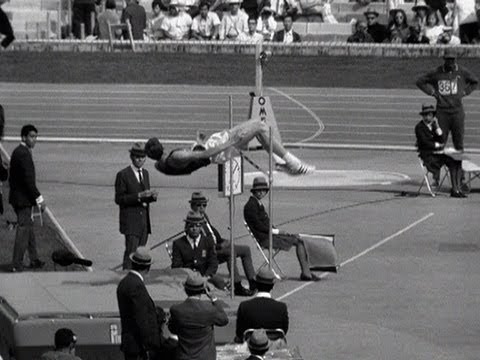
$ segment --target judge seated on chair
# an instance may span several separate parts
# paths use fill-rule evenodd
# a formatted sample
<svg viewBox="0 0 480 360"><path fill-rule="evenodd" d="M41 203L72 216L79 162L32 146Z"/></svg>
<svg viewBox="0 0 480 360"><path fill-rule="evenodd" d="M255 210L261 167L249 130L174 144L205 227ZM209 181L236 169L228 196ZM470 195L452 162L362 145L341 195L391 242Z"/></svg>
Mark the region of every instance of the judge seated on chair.
<svg viewBox="0 0 480 360"><path fill-rule="evenodd" d="M428 171L432 173L434 181L433 186L438 186L440 177L440 170L445 164L449 169L452 188L451 189L451 197L460 198L468 197L461 191L461 184L462 174L461 161L456 160L450 156L443 153L445 145L443 142L442 131L435 116L437 111L434 106L424 104L420 113L422 117L421 121L415 126L416 144L419 155Z"/></svg>

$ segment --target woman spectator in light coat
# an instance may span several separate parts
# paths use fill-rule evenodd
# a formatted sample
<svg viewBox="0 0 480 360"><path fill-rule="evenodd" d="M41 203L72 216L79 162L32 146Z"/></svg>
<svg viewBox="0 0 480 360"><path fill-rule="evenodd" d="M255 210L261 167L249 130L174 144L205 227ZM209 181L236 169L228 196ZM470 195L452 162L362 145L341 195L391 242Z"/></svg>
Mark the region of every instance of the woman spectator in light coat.
<svg viewBox="0 0 480 360"><path fill-rule="evenodd" d="M391 18L390 22L388 26L388 42L393 43L406 43L406 39L410 36L410 31L405 11L401 9L394 9L390 11Z"/></svg>
<svg viewBox="0 0 480 360"><path fill-rule="evenodd" d="M438 39L439 35L443 33L443 28L444 26L440 24L440 20L437 11L433 10L432 10L428 13L427 18L425 30L425 36L429 39L429 43L432 44L436 44Z"/></svg>

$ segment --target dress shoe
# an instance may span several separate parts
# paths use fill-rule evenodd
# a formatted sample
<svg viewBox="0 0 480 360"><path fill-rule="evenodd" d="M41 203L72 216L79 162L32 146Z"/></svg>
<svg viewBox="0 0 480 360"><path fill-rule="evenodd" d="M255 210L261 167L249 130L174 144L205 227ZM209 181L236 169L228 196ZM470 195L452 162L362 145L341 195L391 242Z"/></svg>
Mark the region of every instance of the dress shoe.
<svg viewBox="0 0 480 360"><path fill-rule="evenodd" d="M467 195L462 192L457 190L458 191L451 191L450 196L454 198L467 198Z"/></svg>
<svg viewBox="0 0 480 360"><path fill-rule="evenodd" d="M308 281L317 282L321 280L322 279L314 274L311 274L311 276L307 276L303 274L301 274L300 279L302 281Z"/></svg>
<svg viewBox="0 0 480 360"><path fill-rule="evenodd" d="M234 292L235 295L238 296L243 296L248 297L253 296L255 292L252 290L248 289L244 287L240 284L241 285L235 285Z"/></svg>
<svg viewBox="0 0 480 360"><path fill-rule="evenodd" d="M45 264L46 263L38 259L31 261L30 266L28 266L32 269L38 269L43 268L43 267Z"/></svg>

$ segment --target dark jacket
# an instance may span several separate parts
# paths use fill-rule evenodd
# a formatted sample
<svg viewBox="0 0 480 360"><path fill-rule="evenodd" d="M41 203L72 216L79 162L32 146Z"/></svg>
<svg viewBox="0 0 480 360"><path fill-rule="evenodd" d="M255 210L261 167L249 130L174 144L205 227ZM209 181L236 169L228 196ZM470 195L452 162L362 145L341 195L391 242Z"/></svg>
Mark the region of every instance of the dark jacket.
<svg viewBox="0 0 480 360"><path fill-rule="evenodd" d="M135 2L131 2L124 10L122 14L121 21L122 23L126 23L127 18L130 22L132 31L132 35L134 40L143 40L144 29L146 28L146 12L144 8L140 5Z"/></svg>
<svg viewBox="0 0 480 360"><path fill-rule="evenodd" d="M248 329L257 329L261 328L268 329L275 329L280 328L286 333L288 332L289 324L289 320L287 307L285 303L270 298L260 297L255 297L255 298L241 302L238 308L236 326L236 337L239 339L243 339L243 333Z"/></svg>
<svg viewBox="0 0 480 360"><path fill-rule="evenodd" d="M176 356L176 360L216 360L216 355L214 332L214 326L224 326L228 324L228 318L221 305L217 301L213 302L187 298L184 302L171 306L170 311L169 330L179 337Z"/></svg>
<svg viewBox="0 0 480 360"><path fill-rule="evenodd" d="M120 208L119 216L120 228L120 233L127 235L136 235L140 236L143 232L142 226L145 224L145 216L147 221L147 230L149 235L151 232L151 227L149 209L149 203L156 201L153 197L138 199L138 195L141 191L150 189L149 174L146 169L142 169L143 182L144 186L143 189L130 165L117 173L115 183L115 202Z"/></svg>
<svg viewBox="0 0 480 360"><path fill-rule="evenodd" d="M362 31L356 31L353 35L349 36L347 40L348 43L373 43L374 41L373 37L368 33L366 33Z"/></svg>
<svg viewBox="0 0 480 360"><path fill-rule="evenodd" d="M264 208L254 196L251 196L247 202L244 207L244 218L247 224L251 230L258 242L263 245L268 244L269 232L269 218L267 213Z"/></svg>
<svg viewBox="0 0 480 360"><path fill-rule="evenodd" d="M284 42L285 30L281 30L277 32L275 32L273 39L274 42ZM301 39L299 34L294 31L292 31L293 38L293 42L301 42Z"/></svg>
<svg viewBox="0 0 480 360"><path fill-rule="evenodd" d="M463 109L462 100L463 97L468 95L475 90L478 84L478 80L471 72L464 68L457 65L456 69L452 71L447 71L443 65L419 78L416 83L418 88L428 95L435 95L437 102L437 110L440 109L452 111L457 111Z"/></svg>
<svg viewBox="0 0 480 360"><path fill-rule="evenodd" d="M430 130L424 122L425 121L421 121L415 126L416 144L417 148L420 156L421 157L428 154L432 154L435 150L439 150L439 148L435 147L435 143L443 144L443 140L442 136L437 135L434 131Z"/></svg>
<svg viewBox="0 0 480 360"><path fill-rule="evenodd" d="M117 288L117 299L120 313L122 332L122 340L121 349L123 353L134 355L145 354L146 351L157 351L160 349L161 337L161 333L154 302L151 298L144 283L136 274L129 272L120 282Z"/></svg>
<svg viewBox="0 0 480 360"><path fill-rule="evenodd" d="M205 222L202 227L202 233L207 237L211 238L211 240L215 243L215 247L217 251L218 250L222 247L223 242L228 241L222 237L218 230L212 225L207 214L206 213L204 214ZM210 228L207 226L210 225Z"/></svg>
<svg viewBox="0 0 480 360"><path fill-rule="evenodd" d="M31 151L27 146L21 144L15 148L12 154L10 164L10 170L9 185L10 187L9 202L13 207L19 209L29 207L36 205L36 199L41 195L36 185L36 181L35 168Z"/></svg>
<svg viewBox="0 0 480 360"><path fill-rule="evenodd" d="M171 268L189 268L197 271L203 276L212 276L217 272L218 266L218 261L215 250L215 246L212 239L202 234L198 246L194 251L189 242L186 235L183 236L173 242L172 251L172 261Z"/></svg>
<svg viewBox="0 0 480 360"><path fill-rule="evenodd" d="M372 37L376 43L381 43L385 41L387 39L388 35L388 31L386 26L382 24L378 23L374 23L376 24L370 25L368 27L368 32Z"/></svg>

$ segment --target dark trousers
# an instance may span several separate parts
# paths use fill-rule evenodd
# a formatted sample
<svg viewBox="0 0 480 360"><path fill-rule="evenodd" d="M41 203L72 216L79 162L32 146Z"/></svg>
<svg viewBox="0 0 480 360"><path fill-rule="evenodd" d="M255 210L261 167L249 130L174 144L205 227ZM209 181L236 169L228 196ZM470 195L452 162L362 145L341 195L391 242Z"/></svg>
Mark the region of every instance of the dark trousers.
<svg viewBox="0 0 480 360"><path fill-rule="evenodd" d="M3 48L7 48L10 44L10 43L14 41L15 37L14 38L14 33L7 15L6 14L2 9L0 6L0 33L4 35L5 35L5 37L0 44Z"/></svg>
<svg viewBox="0 0 480 360"><path fill-rule="evenodd" d="M240 282L241 280L236 260L237 256L241 258L242 263L246 278L250 281L255 278L255 271L253 265L252 259L251 252L249 247L245 245L234 245L234 283ZM230 246L224 246L217 250L217 256L219 263L226 262L229 271L231 274L230 250Z"/></svg>
<svg viewBox="0 0 480 360"><path fill-rule="evenodd" d="M33 221L31 217L31 207L26 208L16 208L15 211L17 215L17 225L13 255L13 266L18 269L23 269L23 261L25 252L28 251L30 262L38 260L38 256L34 232Z"/></svg>
<svg viewBox="0 0 480 360"><path fill-rule="evenodd" d="M452 134L452 139L453 145L456 150L463 151L464 147L464 126L465 114L463 108L461 108L455 111L446 111L440 108L437 111L436 115L441 129L443 133L443 140L446 144L450 130Z"/></svg>
<svg viewBox="0 0 480 360"><path fill-rule="evenodd" d="M462 44L471 44L475 42L473 41L479 38L479 23L476 21L471 23L461 24L459 26L459 31L460 39Z"/></svg>
<svg viewBox="0 0 480 360"><path fill-rule="evenodd" d="M140 235L125 235L125 250L123 260L123 269L131 269L131 261L129 257L130 254L136 251L139 246L145 246L147 242L148 238L148 234L146 230Z"/></svg>
<svg viewBox="0 0 480 360"><path fill-rule="evenodd" d="M450 179L452 187L452 191L460 191L461 187L463 172L461 166L461 161L455 160L447 155L441 154L423 154L421 157L428 171L432 173L435 179L438 181L440 176L440 171L443 165L445 165L448 167L450 175Z"/></svg>
<svg viewBox="0 0 480 360"><path fill-rule="evenodd" d="M85 36L92 35L92 29L91 12L95 13L95 6L93 2L91 3L74 3L72 10L73 15L72 22L72 30L75 37L79 39L81 38L81 24L83 23L85 27Z"/></svg>

